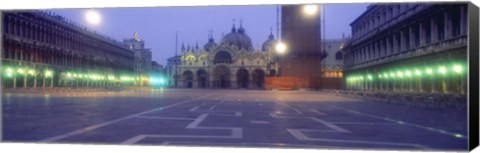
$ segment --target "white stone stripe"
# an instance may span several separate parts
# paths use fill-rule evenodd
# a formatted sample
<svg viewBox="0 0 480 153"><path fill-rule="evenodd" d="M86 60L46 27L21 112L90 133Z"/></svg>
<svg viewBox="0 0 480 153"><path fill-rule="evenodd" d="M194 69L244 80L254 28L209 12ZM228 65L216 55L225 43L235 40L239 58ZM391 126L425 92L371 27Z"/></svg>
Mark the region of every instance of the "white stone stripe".
<svg viewBox="0 0 480 153"><path fill-rule="evenodd" d="M231 135L227 136L204 135L139 135L131 138L121 143L124 144L133 144L138 142L148 137L172 138L212 138L233 139L242 139L243 137L243 128L237 127L231 127L233 128L227 127L199 127L199 124L206 119L209 115L210 114L204 113L199 116L192 122L188 125L187 124L186 129L206 129L227 130L231 130Z"/></svg>
<svg viewBox="0 0 480 153"><path fill-rule="evenodd" d="M430 131L435 132L446 135L448 135L463 139L468 139L464 135L457 133L450 132L443 130L430 127L416 124L402 121L385 117L369 114L356 111L348 109L336 107L337 106L330 106L333 108L341 110L344 110L352 113L361 115L373 118L379 119L396 123L402 125L406 125L422 129Z"/></svg>
<svg viewBox="0 0 480 153"><path fill-rule="evenodd" d="M283 105L293 110L299 114L301 114L303 113L299 110L287 104L280 104Z"/></svg>
<svg viewBox="0 0 480 153"><path fill-rule="evenodd" d="M212 93L198 97L192 99L186 100L173 104L146 111L131 115L114 120L94 125L84 128L73 131L65 134L59 135L52 137L47 138L39 141L40 142L52 142L56 141L69 137L80 134L86 132L105 126L121 121L125 120L139 116L150 113L156 111L166 109L179 105L197 100L202 98L207 97L215 93L216 92L212 92Z"/></svg>
<svg viewBox="0 0 480 153"><path fill-rule="evenodd" d="M308 109L312 112L320 115L326 115L326 114L317 110L313 109Z"/></svg>
<svg viewBox="0 0 480 153"><path fill-rule="evenodd" d="M309 117L310 119L322 124L332 129L333 129L338 132L345 133L350 133L350 131L342 128L331 123L317 118L315 117Z"/></svg>
<svg viewBox="0 0 480 153"><path fill-rule="evenodd" d="M188 124L186 128L188 129L195 128L204 120L207 118L208 114L204 114L206 113L202 114L194 120L194 121L189 124Z"/></svg>
<svg viewBox="0 0 480 153"><path fill-rule="evenodd" d="M316 122L328 127L334 131L336 132L345 133L352 133L348 130L344 129L329 122L319 119L315 117L295 117L283 116L279 116L273 113L270 113L270 116L273 118L303 118L310 119Z"/></svg>
<svg viewBox="0 0 480 153"><path fill-rule="evenodd" d="M121 143L122 144L133 144L138 142L147 137L147 135L140 135L133 137Z"/></svg>
<svg viewBox="0 0 480 153"><path fill-rule="evenodd" d="M311 138L305 135L301 130L297 129L287 129L287 131L291 133L295 138L301 141L317 141L326 142L345 143L349 143L364 144L383 145L396 146L400 146L413 147L423 149L430 149L427 147L422 145L416 144L402 143L382 142L369 141L351 140L347 140L331 139L315 138ZM316 131L314 130L309 130L312 131Z"/></svg>
<svg viewBox="0 0 480 153"><path fill-rule="evenodd" d="M134 118L138 118L151 119L158 119L173 120L194 120L194 118L190 118L174 117L165 117L149 116L137 116Z"/></svg>
<svg viewBox="0 0 480 153"><path fill-rule="evenodd" d="M387 122L331 122L329 123L336 124L340 124L355 125L396 125L398 124Z"/></svg>
<svg viewBox="0 0 480 153"><path fill-rule="evenodd" d="M212 110L220 104L224 102L225 101L221 101L217 103L216 104L209 108L209 110Z"/></svg>
<svg viewBox="0 0 480 153"><path fill-rule="evenodd" d="M192 108L188 111L194 111L200 108L198 107L200 106L196 106Z"/></svg>
<svg viewBox="0 0 480 153"><path fill-rule="evenodd" d="M322 147L332 149L332 148L341 149L345 149L345 147L331 146L318 145L302 144L282 143L264 143L260 142L256 143L240 142L237 143L233 142L207 142L189 141L166 141L161 144L163 144L170 145L168 144L175 145L181 144L198 145L231 145L250 146L266 146L283 147L287 146L298 147L303 147L320 148Z"/></svg>

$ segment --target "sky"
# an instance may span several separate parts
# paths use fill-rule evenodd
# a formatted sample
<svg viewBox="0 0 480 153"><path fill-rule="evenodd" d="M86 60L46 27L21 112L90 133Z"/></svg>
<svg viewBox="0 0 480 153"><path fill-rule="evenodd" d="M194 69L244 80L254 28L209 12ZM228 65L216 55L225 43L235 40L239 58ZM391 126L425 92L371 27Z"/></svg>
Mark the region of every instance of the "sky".
<svg viewBox="0 0 480 153"><path fill-rule="evenodd" d="M212 29L214 38L217 43L221 40L222 33L226 35L231 29L234 21L237 28L242 20L242 25L246 30L247 35L252 39L252 43L255 49L259 49L270 33L271 28L276 39L276 5L246 5L244 6L211 6L167 7L149 7L127 8L97 8L93 10L98 12L102 18L100 24L96 25L91 24L86 20L85 15L88 9L60 9L50 10L64 17L97 32L115 39L121 41L128 38L132 38L134 33L137 32L141 39L145 41L145 47L152 49L152 60L164 65L166 64L166 59L175 55L175 41L176 31L178 34L178 51L180 52L181 43L194 47L197 43L201 49L208 40L208 32ZM325 4L322 10L325 15L325 37L329 39L342 38L342 35L349 36L351 32L349 24L362 13L364 12L369 4L361 3L356 4L350 3L345 4Z"/></svg>

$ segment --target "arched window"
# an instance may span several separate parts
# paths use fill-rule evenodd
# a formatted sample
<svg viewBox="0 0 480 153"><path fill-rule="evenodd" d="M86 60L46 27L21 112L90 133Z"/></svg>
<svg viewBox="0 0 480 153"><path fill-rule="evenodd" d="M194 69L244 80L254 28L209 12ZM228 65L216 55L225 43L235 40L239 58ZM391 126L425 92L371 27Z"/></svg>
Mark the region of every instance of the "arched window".
<svg viewBox="0 0 480 153"><path fill-rule="evenodd" d="M218 52L215 56L214 60L214 64L223 63L231 64L232 63L232 59L230 54L228 52L224 51L222 51Z"/></svg>

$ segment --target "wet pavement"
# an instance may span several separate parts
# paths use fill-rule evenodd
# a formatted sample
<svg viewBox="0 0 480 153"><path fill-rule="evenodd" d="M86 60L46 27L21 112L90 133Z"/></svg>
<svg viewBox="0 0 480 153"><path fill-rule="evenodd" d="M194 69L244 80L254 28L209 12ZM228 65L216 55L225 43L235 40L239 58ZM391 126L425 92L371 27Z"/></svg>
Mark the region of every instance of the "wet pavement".
<svg viewBox="0 0 480 153"><path fill-rule="evenodd" d="M3 141L16 142L106 144L197 146L220 146L286 148L387 149L426 150L467 150L467 115L465 110L428 110L396 105L358 100L314 91L270 91L248 90L210 90L188 89L154 89L150 90L136 90L117 92L54 93L50 94L2 93L3 125Z"/></svg>

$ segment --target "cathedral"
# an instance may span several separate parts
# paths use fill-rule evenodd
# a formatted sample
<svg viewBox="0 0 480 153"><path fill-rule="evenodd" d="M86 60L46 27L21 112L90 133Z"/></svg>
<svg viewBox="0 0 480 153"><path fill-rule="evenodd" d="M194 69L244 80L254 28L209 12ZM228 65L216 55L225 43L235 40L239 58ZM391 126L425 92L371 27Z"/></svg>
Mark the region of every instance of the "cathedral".
<svg viewBox="0 0 480 153"><path fill-rule="evenodd" d="M173 70L169 74L172 86L183 88L241 88L260 89L264 88L266 75L276 75L278 66L274 61L273 47L275 42L274 36L271 32L267 39L262 45L260 49L253 48L252 42L241 23L237 29L234 23L230 32L222 37L219 43L216 43L211 33L209 34L208 41L201 49L197 43L195 47L186 47L182 43L181 51L181 55L176 57L171 57L180 60L173 66Z"/></svg>

